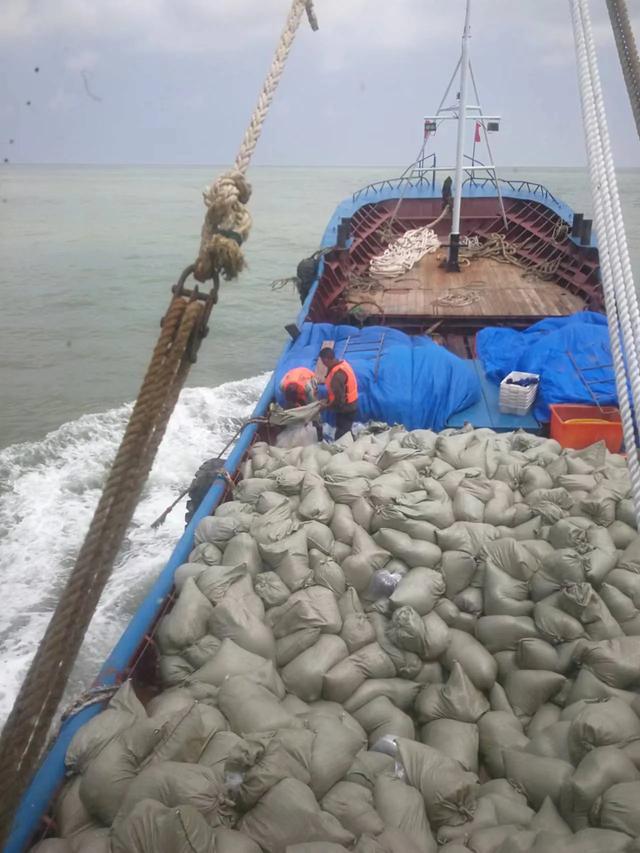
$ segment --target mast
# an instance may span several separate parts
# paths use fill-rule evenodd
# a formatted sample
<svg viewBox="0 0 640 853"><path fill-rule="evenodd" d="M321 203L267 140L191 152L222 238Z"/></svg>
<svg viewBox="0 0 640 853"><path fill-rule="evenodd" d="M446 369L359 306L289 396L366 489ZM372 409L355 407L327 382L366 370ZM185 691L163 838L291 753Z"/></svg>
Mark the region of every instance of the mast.
<svg viewBox="0 0 640 853"><path fill-rule="evenodd" d="M458 122L457 143L455 177L454 202L447 269L451 271L459 272L460 217L461 211L462 181L464 150L464 136L466 127L467 109L467 84L469 61L470 20L471 0L466 0L466 9L464 29L462 39L462 48L460 66L460 87L458 109Z"/></svg>

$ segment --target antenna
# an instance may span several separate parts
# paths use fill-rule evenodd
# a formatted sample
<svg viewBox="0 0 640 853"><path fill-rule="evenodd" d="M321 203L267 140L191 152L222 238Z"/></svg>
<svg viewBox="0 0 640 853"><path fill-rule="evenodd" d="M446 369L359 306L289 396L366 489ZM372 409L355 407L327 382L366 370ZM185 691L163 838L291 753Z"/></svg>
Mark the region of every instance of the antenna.
<svg viewBox="0 0 640 853"><path fill-rule="evenodd" d="M471 0L467 0L464 29L462 39L462 48L460 66L460 87L458 103L458 119L454 198L454 202L447 267L449 271L459 272L460 219L462 192L462 179L464 152L464 135L466 127L467 109L467 85L469 65L469 52Z"/></svg>

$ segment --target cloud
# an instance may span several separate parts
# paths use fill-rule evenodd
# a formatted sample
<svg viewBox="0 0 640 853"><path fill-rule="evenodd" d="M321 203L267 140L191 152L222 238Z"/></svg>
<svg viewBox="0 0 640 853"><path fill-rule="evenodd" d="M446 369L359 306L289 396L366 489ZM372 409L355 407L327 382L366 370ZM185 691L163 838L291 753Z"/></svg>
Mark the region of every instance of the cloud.
<svg viewBox="0 0 640 853"><path fill-rule="evenodd" d="M136 51L174 53L213 52L227 54L249 49L258 42L275 41L290 7L289 0L116 0L4 0L0 5L0 40L13 41L53 36L89 41L115 40ZM464 0L453 0L447 5L437 0L317 0L315 6L320 25L324 64L331 68L339 68L348 63L350 56L379 51L398 52L433 45L434 39L459 38L464 11ZM568 4L553 0L475 0L472 9L472 31L492 35L496 42L501 38L537 43L542 59L560 64L572 60L572 36ZM599 43L612 41L607 13L602 2L593 6L594 31Z"/></svg>
<svg viewBox="0 0 640 853"><path fill-rule="evenodd" d="M68 71L87 71L93 69L98 62L98 53L92 50L83 50L70 54L65 60L65 66Z"/></svg>

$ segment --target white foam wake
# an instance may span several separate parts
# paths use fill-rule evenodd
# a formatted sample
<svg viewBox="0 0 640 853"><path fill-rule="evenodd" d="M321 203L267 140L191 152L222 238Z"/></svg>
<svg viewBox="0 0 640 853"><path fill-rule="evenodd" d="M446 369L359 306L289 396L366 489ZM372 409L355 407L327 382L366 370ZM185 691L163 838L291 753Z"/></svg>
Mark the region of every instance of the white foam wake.
<svg viewBox="0 0 640 853"><path fill-rule="evenodd" d="M0 720L5 720L29 663L42 636L92 516L106 474L118 445L132 407L128 405L106 412L84 416L53 431L40 441L11 446L0 452ZM109 583L101 599L67 691L73 695L87 685L122 632L135 608L168 558L184 527L184 504L179 505L156 532L149 525L190 481L201 462L219 452L236 430L240 420L249 416L268 378L268 374L211 388L191 388L182 392Z"/></svg>

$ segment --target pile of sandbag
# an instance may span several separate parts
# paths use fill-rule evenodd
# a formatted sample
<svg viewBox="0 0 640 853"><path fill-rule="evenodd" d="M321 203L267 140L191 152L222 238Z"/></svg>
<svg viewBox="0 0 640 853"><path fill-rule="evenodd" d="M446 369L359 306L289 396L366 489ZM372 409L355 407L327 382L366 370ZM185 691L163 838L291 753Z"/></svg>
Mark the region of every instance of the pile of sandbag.
<svg viewBox="0 0 640 853"><path fill-rule="evenodd" d="M54 819L61 838L42 842L37 853L412 853L544 853L593 853L640 850L640 549L626 464L599 444L581 451L563 451L555 441L523 433L497 434L487 429L434 432L393 428L291 449L254 444L232 498L198 526L190 561L175 572L175 601L155 630L162 690L144 708L127 682L103 711L76 734L66 755L69 779L56 804Z"/></svg>

